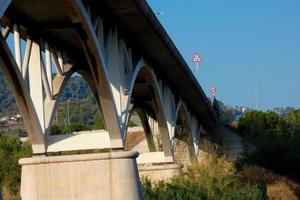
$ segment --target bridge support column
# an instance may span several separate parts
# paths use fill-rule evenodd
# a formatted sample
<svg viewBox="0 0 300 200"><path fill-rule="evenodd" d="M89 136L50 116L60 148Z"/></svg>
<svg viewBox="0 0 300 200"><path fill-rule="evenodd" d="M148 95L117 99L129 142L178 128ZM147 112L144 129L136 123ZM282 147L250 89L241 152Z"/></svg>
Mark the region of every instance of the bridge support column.
<svg viewBox="0 0 300 200"><path fill-rule="evenodd" d="M137 167L136 159L138 152L112 152L110 153L104 153L63 156L50 156L26 158L20 159L19 163L22 167L21 188L21 196L23 200L32 200L36 199L43 200L63 200L67 199L86 200L97 200L101 199L122 200L137 200L141 199L141 193L139 177Z"/></svg>
<svg viewBox="0 0 300 200"><path fill-rule="evenodd" d="M167 180L175 176L180 174L182 171L182 165L178 164L170 163L164 163L166 164L155 165L139 164L138 168L139 170L139 174L141 179L144 177L148 177L152 180L156 181L163 180Z"/></svg>

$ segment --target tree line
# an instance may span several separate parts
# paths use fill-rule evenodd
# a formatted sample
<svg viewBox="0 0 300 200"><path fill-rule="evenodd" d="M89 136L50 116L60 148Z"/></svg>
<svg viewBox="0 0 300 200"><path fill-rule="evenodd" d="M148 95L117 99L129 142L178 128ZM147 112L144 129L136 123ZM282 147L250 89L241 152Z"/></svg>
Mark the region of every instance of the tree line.
<svg viewBox="0 0 300 200"><path fill-rule="evenodd" d="M239 164L247 163L251 163L262 166L280 174L285 175L299 182L300 182L300 108L289 113L285 116L279 116L277 113L273 112L251 111L244 114L241 118L238 124L238 132L246 141L245 148L246 146L245 152Z"/></svg>

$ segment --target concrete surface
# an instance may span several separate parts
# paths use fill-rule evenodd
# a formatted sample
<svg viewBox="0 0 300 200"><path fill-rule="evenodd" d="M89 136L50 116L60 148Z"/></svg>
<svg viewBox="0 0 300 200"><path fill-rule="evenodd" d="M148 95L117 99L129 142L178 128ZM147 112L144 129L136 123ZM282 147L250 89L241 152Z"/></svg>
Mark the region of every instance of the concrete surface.
<svg viewBox="0 0 300 200"><path fill-rule="evenodd" d="M143 177L147 177L154 181L163 180L167 180L180 173L182 168L182 165L176 164L164 164L162 165L138 165L139 173L141 180Z"/></svg>
<svg viewBox="0 0 300 200"><path fill-rule="evenodd" d="M140 184L136 162L137 152L110 152L112 153L89 154L65 156L54 156L48 157L44 156L20 159L19 163L22 167L21 190L21 194L22 200L109 200L136 200L141 199L141 195Z"/></svg>

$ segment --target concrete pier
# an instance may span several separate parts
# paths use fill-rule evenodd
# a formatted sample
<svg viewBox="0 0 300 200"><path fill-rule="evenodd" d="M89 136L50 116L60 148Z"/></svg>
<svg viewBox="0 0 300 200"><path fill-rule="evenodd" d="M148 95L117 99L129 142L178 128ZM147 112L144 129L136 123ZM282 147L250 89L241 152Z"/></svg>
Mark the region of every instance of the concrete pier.
<svg viewBox="0 0 300 200"><path fill-rule="evenodd" d="M167 164L157 165L140 165L138 166L140 178L145 177L147 177L155 181L164 180L168 180L175 176L180 174L182 170L182 165L169 163L165 163Z"/></svg>
<svg viewBox="0 0 300 200"><path fill-rule="evenodd" d="M84 154L80 155L39 157L26 158L20 159L19 163L22 167L21 190L21 194L22 200L78 200L99 200L103 199L108 200L136 200L141 199L140 182L138 174L136 159L138 152L112 152L110 153Z"/></svg>

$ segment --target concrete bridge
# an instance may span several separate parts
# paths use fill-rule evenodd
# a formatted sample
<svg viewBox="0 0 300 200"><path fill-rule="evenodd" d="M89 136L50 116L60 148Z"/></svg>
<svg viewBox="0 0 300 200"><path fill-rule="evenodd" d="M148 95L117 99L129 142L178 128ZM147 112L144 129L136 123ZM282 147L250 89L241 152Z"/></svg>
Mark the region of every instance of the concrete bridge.
<svg viewBox="0 0 300 200"><path fill-rule="evenodd" d="M148 5L144 0L22 0L0 0L0 13L2 33L0 37L0 68L9 84L31 139L33 157L21 159L22 171L21 196L23 200L48 199L140 199L141 195L137 164L159 164L164 167L174 163L191 164L196 163L202 129L208 131L214 128L218 121L203 91L184 60ZM88 132L53 136L49 134L56 113L58 97L73 73L80 73L85 79L91 88L105 119L106 130L96 130ZM127 124L133 110L139 115L145 132L150 152L139 154L124 150L127 132ZM111 149L109 153L86 154L63 156L48 156L50 152L59 152L96 149Z"/></svg>

